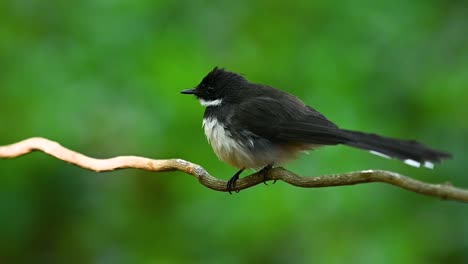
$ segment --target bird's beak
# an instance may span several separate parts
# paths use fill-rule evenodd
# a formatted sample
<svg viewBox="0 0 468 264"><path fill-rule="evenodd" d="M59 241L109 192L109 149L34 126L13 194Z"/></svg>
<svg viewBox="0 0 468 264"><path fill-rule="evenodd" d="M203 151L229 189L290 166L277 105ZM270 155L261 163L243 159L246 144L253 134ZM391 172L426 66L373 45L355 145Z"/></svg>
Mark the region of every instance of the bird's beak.
<svg viewBox="0 0 468 264"><path fill-rule="evenodd" d="M188 89L181 91L181 94L195 94L195 90L197 89Z"/></svg>

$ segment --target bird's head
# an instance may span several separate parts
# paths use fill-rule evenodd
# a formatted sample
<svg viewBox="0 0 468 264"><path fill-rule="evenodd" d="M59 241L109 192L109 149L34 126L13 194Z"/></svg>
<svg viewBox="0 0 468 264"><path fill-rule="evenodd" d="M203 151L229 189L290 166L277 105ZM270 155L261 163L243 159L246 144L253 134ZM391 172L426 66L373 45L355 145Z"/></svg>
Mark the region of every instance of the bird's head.
<svg viewBox="0 0 468 264"><path fill-rule="evenodd" d="M217 67L215 67L212 71L207 74L202 80L199 85L192 89L187 89L180 92L183 94L191 94L195 95L203 106L218 106L227 101L237 98L241 90L247 82L245 78L238 74L231 72L225 70Z"/></svg>

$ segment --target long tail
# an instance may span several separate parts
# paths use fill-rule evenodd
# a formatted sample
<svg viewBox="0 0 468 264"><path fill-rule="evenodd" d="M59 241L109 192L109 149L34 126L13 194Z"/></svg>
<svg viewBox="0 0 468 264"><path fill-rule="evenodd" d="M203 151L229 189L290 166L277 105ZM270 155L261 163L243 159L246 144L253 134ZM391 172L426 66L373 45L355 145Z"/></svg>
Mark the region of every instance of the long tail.
<svg viewBox="0 0 468 264"><path fill-rule="evenodd" d="M343 144L362 149L368 150L372 153L387 158L394 158L399 159L411 166L418 167L422 166L433 169L434 163L438 163L447 158L451 158L452 155L448 153L433 149L415 141L394 139L381 136L374 134L345 130L340 130L346 134L347 141Z"/></svg>

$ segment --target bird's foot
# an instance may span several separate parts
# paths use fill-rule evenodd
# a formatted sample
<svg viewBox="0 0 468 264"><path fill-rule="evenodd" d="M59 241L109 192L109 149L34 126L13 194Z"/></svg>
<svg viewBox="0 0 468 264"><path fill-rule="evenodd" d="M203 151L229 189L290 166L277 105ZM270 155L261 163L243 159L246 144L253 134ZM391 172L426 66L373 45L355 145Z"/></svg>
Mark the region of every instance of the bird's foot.
<svg viewBox="0 0 468 264"><path fill-rule="evenodd" d="M241 191L235 189L237 180L239 179L239 175L243 172L244 169L242 169L237 172L228 180L227 185L227 191L230 193L228 194L232 194L232 191L235 191L237 193Z"/></svg>
<svg viewBox="0 0 468 264"><path fill-rule="evenodd" d="M274 167L272 166L274 165L270 164L261 169L258 173L262 175L263 179L263 183L268 186L266 176L268 174L269 170L270 170ZM273 182L273 184L275 184L277 180L275 179Z"/></svg>

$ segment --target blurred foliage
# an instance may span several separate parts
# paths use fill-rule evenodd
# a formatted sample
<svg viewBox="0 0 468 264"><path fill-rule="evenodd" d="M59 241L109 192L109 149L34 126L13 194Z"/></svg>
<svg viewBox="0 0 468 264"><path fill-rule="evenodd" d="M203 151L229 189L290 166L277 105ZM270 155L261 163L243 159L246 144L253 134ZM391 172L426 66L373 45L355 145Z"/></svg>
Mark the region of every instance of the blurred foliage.
<svg viewBox="0 0 468 264"><path fill-rule="evenodd" d="M457 186L468 187L466 152L468 137L468 15L468 3L464 1L280 1L204 1L94 0L72 1L6 0L0 3L0 146L33 136L43 136L57 141L70 148L95 157L107 157L129 154L160 158L183 158L202 165L216 176L228 179L236 170L217 160L200 129L203 109L196 100L179 94L180 90L194 86L215 64L244 74L252 81L271 85L295 94L345 128L375 132L402 138L413 138L453 153L455 158L440 165L434 171L414 168L342 146L320 149L285 166L303 176L375 168L393 170L427 182L451 182ZM468 263L468 207L461 203L441 201L381 184L319 189L300 189L280 183L252 188L235 195L215 192L202 187L192 178L181 173L156 173L128 170L99 174L77 168L38 152L18 159L0 161L0 263L360 263Z"/></svg>

